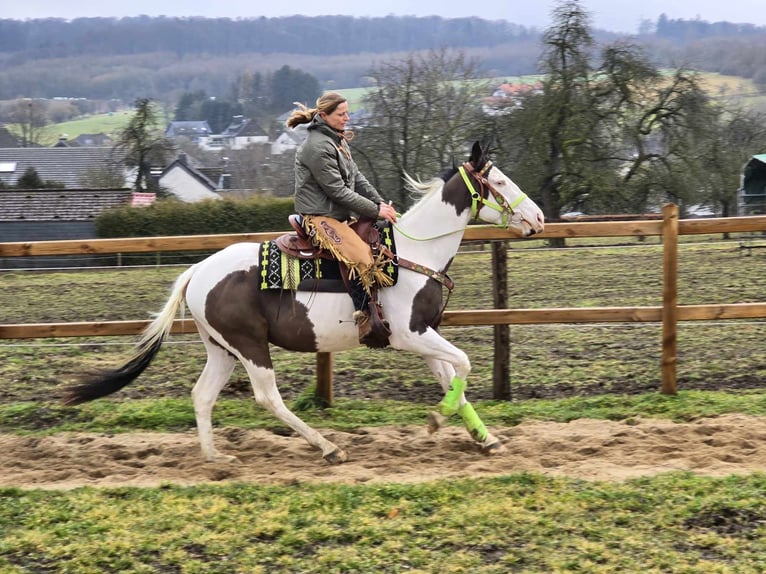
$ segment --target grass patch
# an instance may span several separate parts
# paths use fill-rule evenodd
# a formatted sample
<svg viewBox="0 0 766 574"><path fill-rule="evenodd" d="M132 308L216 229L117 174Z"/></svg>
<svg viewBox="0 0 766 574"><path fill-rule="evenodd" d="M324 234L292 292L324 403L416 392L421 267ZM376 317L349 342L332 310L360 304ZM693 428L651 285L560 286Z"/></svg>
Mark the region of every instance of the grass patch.
<svg viewBox="0 0 766 574"><path fill-rule="evenodd" d="M486 480L439 481L425 484L356 486L298 484L287 486L240 485L187 487L96 489L51 492L0 489L0 569L5 572L60 571L75 573L108 572L142 573L157 572L254 573L279 572L470 572L474 573L543 572L630 572L653 573L680 572L757 573L766 568L766 506L763 501L766 478L762 475L717 479L675 473L621 484L595 483L525 474Z"/></svg>
<svg viewBox="0 0 766 574"><path fill-rule="evenodd" d="M766 416L766 391L754 390L734 392L681 391L675 396L662 395L658 392L640 395L606 395L555 400L499 401L477 401L474 405L487 425L514 426L527 419L567 422L582 418L620 421L641 417L683 422L730 413L739 413L756 416ZM116 433L142 431L172 432L190 430L196 427L191 399L164 398L129 400L106 399L74 407L65 407L58 404L25 402L0 405L0 432L48 434L71 431ZM338 399L331 408L303 410L300 417L313 426L346 431L366 427L386 425L423 425L428 412L434 408L435 403L415 403L402 401ZM213 416L214 424L221 427L256 428L269 428L282 424L252 399L220 399L216 405ZM453 416L448 423L461 426L459 418Z"/></svg>

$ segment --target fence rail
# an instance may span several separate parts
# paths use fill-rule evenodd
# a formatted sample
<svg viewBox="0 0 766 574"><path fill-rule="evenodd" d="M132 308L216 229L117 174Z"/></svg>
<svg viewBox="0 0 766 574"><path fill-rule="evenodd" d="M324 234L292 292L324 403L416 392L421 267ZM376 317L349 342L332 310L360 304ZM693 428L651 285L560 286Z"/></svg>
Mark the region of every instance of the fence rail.
<svg viewBox="0 0 766 574"><path fill-rule="evenodd" d="M662 393L672 394L676 392L676 337L678 321L689 321L766 318L766 302L718 305L677 305L678 236L684 235L766 231L766 216L679 220L677 206L669 204L664 207L662 220L554 223L546 225L545 232L535 238L564 238L642 236L663 236L663 306L524 309L460 310L445 312L443 326L626 322L661 322L663 330L662 359ZM258 242L275 238L281 233L265 233L89 240L74 240L0 243L0 257L26 256L216 250L237 242L248 241ZM0 324L0 339L15 339L137 335L148 325L149 320L28 324ZM481 225L467 227L463 241L505 241L515 239L506 229ZM317 359L319 392L329 401L332 396L332 356L319 352ZM194 321L177 319L174 324L172 333L196 333Z"/></svg>

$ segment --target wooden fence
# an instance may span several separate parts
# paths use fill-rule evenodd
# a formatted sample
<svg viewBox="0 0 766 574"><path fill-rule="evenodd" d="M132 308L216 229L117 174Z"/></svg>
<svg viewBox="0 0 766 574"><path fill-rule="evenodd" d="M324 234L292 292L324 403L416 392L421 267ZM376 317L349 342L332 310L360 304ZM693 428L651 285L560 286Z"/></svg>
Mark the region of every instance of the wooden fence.
<svg viewBox="0 0 766 574"><path fill-rule="evenodd" d="M648 220L593 222L550 223L538 238L616 237L635 236L661 236L663 244L663 306L523 309L454 310L445 312L443 326L627 322L661 322L663 331L661 359L662 380L661 392L669 395L676 393L677 321L766 318L766 303L755 303L700 305L677 305L678 236L684 235L766 231L766 216L679 220L677 206L669 204L664 207L662 220ZM78 240L0 243L0 257L122 253L137 253L194 250L217 250L240 241L262 241L275 238L280 233L256 233L204 236L185 236L94 240ZM16 339L95 336L137 335L149 324L147 320L125 321L27 324L0 324L0 339ZM317 357L318 393L330 402L332 398L332 354L319 353ZM482 225L467 227L463 241L496 241L512 239L511 233L501 228ZM173 333L196 333L193 321L177 319L173 327Z"/></svg>

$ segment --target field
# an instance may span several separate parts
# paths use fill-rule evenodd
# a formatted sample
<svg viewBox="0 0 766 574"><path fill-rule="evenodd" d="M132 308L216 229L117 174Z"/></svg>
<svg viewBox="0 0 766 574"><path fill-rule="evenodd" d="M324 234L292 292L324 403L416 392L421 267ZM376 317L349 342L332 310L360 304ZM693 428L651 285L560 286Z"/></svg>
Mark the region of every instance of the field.
<svg viewBox="0 0 766 574"><path fill-rule="evenodd" d="M127 110L121 110L116 112L103 114L96 114L61 123L46 126L42 139L44 144L53 145L63 134L71 140L82 134L104 133L114 138L125 127L131 116L131 112ZM712 73L700 73L703 83L711 95L719 97L742 97L746 105L762 106L766 100L766 96L761 95L754 83L749 79ZM367 88L349 88L336 90L348 98L350 110L355 111L361 107ZM496 84L506 81L514 83L528 83L536 80L537 76L522 76L495 78L481 81ZM13 130L13 125L8 127Z"/></svg>
<svg viewBox="0 0 766 574"><path fill-rule="evenodd" d="M508 452L489 459L478 453L457 421L434 436L424 430L425 414L442 395L418 358L389 350L358 350L335 356L335 407L299 414L349 452L349 463L330 467L300 439L254 404L243 370L237 370L213 413L219 447L240 458L239 464L204 464L199 456L189 391L205 360L195 336L174 336L142 378L113 397L71 409L57 404L63 387L87 369L114 366L127 356L129 341L118 337L81 340L4 341L0 347L0 532L0 572L640 572L762 572L766 567L766 394L763 390L766 324L758 320L681 324L679 343L679 395L659 395L660 326L656 325L511 326L512 402L491 402L492 328L445 328L445 336L468 352L474 366L467 391L490 429L503 439ZM511 308L661 304L661 249L656 238L606 245L582 239L561 250L544 249L539 242L513 243L508 257ZM4 323L139 319L158 309L180 268L152 267L115 270L0 273L0 307ZM763 301L764 254L743 255L738 242L699 236L680 248L680 304ZM457 285L449 308L490 308L488 252L458 254L451 273ZM314 357L274 351L280 387L289 403L301 398L314 381Z"/></svg>

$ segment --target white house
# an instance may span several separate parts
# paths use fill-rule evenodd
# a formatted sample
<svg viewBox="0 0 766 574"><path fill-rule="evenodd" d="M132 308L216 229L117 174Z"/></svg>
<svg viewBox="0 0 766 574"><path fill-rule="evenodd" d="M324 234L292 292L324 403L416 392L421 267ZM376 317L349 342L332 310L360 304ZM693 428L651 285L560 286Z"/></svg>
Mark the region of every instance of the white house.
<svg viewBox="0 0 766 574"><path fill-rule="evenodd" d="M292 152L304 142L307 137L307 124L301 124L293 128L289 128L282 132L271 144L271 155L280 155L286 152Z"/></svg>
<svg viewBox="0 0 766 574"><path fill-rule="evenodd" d="M172 194L180 200L189 203L209 199L222 199L216 191L218 186L200 171L188 165L186 154L182 154L159 175L159 186Z"/></svg>

